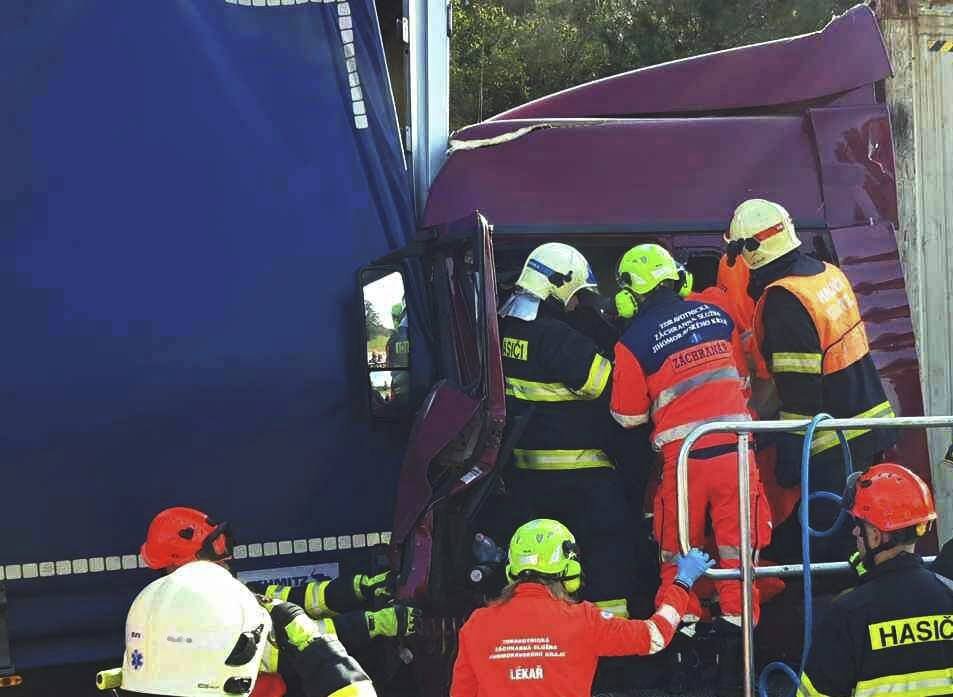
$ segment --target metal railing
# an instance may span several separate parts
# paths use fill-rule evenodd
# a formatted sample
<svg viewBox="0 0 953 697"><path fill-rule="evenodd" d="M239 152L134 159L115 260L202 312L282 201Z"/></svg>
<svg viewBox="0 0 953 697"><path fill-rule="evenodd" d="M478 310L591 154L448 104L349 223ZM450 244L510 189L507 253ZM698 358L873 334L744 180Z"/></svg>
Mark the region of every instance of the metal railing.
<svg viewBox="0 0 953 697"><path fill-rule="evenodd" d="M803 431L811 424L811 420L783 420L779 421L725 421L702 424L693 430L684 440L679 451L676 471L678 540L683 555L691 549L688 497L688 459L693 446L700 438L713 433L738 433L737 455L738 461L740 555L741 569L709 569L705 575L718 580L742 579L742 653L745 697L753 697L753 612L752 589L754 577L781 576L798 576L803 574L803 564L794 564L754 568L751 542L749 445L751 433ZM916 428L932 428L953 427L953 416L905 417L862 419L825 419L816 425L816 430L833 431L853 429ZM810 564L811 573L837 573L849 570L851 566L846 562Z"/></svg>

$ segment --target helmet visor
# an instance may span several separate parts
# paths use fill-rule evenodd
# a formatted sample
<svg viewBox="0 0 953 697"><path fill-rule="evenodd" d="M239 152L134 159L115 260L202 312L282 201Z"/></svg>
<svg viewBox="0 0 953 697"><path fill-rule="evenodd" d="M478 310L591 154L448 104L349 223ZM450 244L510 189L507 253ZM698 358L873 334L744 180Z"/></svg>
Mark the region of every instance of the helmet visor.
<svg viewBox="0 0 953 697"><path fill-rule="evenodd" d="M233 547L234 541L231 532L230 524L225 522L217 525L204 539L199 552L196 558L211 561L218 561L231 558L233 553Z"/></svg>
<svg viewBox="0 0 953 697"><path fill-rule="evenodd" d="M847 477L844 490L841 499L841 507L845 510L849 512L853 509L856 499L856 491L859 480L863 473L859 471L852 473Z"/></svg>

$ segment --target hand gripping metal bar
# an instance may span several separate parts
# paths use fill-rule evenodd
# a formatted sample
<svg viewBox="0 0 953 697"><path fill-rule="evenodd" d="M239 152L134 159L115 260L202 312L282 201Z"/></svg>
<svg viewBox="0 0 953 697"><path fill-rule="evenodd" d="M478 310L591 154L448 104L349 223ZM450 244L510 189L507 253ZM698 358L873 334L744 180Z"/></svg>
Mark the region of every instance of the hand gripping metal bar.
<svg viewBox="0 0 953 697"><path fill-rule="evenodd" d="M754 568L753 563L750 536L750 501L748 457L748 442L751 434L766 432L781 432L802 431L812 425L812 420L799 420L761 421L716 421L698 426L683 440L678 456L676 474L677 496L677 516L679 544L682 553L686 554L691 548L689 529L688 486L688 466L689 454L695 442L711 433L738 433L738 461L740 505L741 567L740 571L712 569L706 572L706 576L721 579L742 578L742 610L743 664L745 680L744 697L753 697L753 616L752 589L754 576L784 575L788 576L803 575L804 565ZM863 419L827 419L813 424L812 430L832 430L902 428L953 428L953 416L925 416ZM809 564L812 573L832 573L850 569L849 563L844 562L831 564ZM779 574L769 573L773 569L779 569Z"/></svg>

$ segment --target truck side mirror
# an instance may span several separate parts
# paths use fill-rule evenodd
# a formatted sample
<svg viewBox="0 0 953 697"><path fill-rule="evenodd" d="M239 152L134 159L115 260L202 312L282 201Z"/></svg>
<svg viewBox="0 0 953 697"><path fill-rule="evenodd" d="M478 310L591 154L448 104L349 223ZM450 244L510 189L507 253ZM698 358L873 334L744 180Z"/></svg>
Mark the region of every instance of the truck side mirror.
<svg viewBox="0 0 953 697"><path fill-rule="evenodd" d="M399 418L407 413L410 401L410 339L403 276L396 267L368 267L361 271L361 283L364 309L364 333L371 416L377 418L390 420Z"/></svg>

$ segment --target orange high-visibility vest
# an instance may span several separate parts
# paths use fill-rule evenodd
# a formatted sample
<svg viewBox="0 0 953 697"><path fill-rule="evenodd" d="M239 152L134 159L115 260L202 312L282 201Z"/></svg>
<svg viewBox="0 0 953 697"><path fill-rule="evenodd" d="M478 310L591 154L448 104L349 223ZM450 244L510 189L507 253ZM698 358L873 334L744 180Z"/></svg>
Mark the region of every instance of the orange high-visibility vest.
<svg viewBox="0 0 953 697"><path fill-rule="evenodd" d="M868 340L857 301L849 281L839 268L824 262L824 272L813 276L788 276L769 284L756 305L754 326L755 338L755 349L760 354L764 339L763 310L768 290L773 287L781 287L796 296L811 317L820 339L821 354L793 353L774 353L767 363L773 372L796 372L809 374L828 375L848 367L869 353Z"/></svg>

